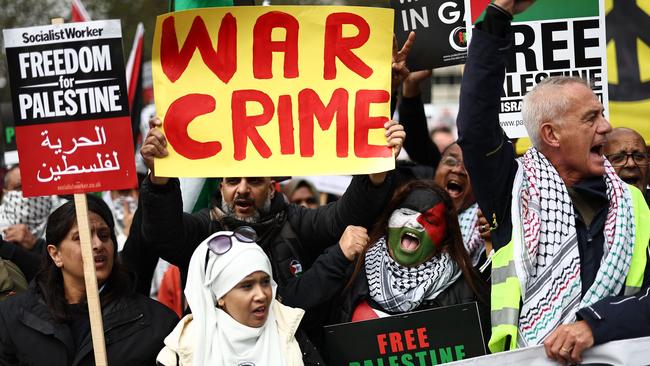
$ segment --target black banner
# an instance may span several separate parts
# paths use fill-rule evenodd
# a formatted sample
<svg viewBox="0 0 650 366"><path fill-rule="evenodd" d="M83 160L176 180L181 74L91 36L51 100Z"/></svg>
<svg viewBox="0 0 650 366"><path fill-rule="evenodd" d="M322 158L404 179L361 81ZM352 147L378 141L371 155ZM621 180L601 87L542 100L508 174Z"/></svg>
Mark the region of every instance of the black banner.
<svg viewBox="0 0 650 366"><path fill-rule="evenodd" d="M476 303L464 304L409 313L383 318L353 323L347 323L325 327L327 345L330 356L330 363L334 365L355 366L415 366L434 365L461 360L486 354Z"/></svg>
<svg viewBox="0 0 650 366"><path fill-rule="evenodd" d="M43 44L31 46L13 47L6 49L10 78L15 125L20 126L47 123L75 121L81 119L94 119L129 116L128 102L121 42L121 38L106 38L92 40Z"/></svg>
<svg viewBox="0 0 650 366"><path fill-rule="evenodd" d="M391 6L395 11L394 31L400 48L403 45L411 31L415 32L416 36L414 44L410 51L407 61L408 69L413 71L430 69L465 63L467 51L467 43L464 16L464 0L390 0Z"/></svg>

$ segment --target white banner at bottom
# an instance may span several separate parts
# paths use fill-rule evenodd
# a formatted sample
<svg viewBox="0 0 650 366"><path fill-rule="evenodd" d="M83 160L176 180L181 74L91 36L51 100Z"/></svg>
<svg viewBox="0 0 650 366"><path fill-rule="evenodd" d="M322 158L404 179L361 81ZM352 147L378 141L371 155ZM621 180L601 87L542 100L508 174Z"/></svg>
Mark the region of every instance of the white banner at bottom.
<svg viewBox="0 0 650 366"><path fill-rule="evenodd" d="M584 352L582 365L641 366L650 365L650 337L639 338L610 342L589 349ZM447 363L444 365L455 366L518 366L522 365L531 366L556 366L559 364L546 357L543 346L536 346L517 350L478 357L461 361Z"/></svg>

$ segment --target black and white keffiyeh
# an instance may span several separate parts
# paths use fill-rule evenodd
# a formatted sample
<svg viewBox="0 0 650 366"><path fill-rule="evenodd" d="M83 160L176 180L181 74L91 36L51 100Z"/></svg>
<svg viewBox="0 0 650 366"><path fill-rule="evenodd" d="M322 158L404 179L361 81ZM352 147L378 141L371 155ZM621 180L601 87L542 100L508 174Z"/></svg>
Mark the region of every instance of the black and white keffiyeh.
<svg viewBox="0 0 650 366"><path fill-rule="evenodd" d="M47 218L53 207L53 202L50 196L34 197L23 197L22 191L8 191L4 193L0 207L0 230L9 226L19 224L24 224L28 226L30 231L37 239L44 235Z"/></svg>
<svg viewBox="0 0 650 366"><path fill-rule="evenodd" d="M365 259L365 267L368 283L370 297L386 311L396 313L408 312L414 310L425 300L430 300L435 298L443 291L458 279L461 274L460 269L446 251L441 253L438 257L434 256L426 262L414 267L405 267L396 262L389 254L385 237L381 237L367 252Z"/></svg>
<svg viewBox="0 0 650 366"><path fill-rule="evenodd" d="M584 297L581 293L580 260L575 224L575 215L571 199L564 183L553 165L536 148L531 148L523 157L514 183L512 215L513 225L514 262L517 276L522 287L522 306L519 319L520 336L517 342L522 346L540 344L558 325L574 321L578 310L588 306L605 297L618 294L622 288L630 265L635 237L635 224L630 193L625 185L616 174L609 162L605 161L605 180L609 205L604 231L604 252L596 278Z"/></svg>
<svg viewBox="0 0 650 366"><path fill-rule="evenodd" d="M458 220L465 247L471 260L473 266L477 265L481 255L485 250L485 242L480 234L478 224L478 212L479 208L477 203L475 203L463 211L458 216Z"/></svg>

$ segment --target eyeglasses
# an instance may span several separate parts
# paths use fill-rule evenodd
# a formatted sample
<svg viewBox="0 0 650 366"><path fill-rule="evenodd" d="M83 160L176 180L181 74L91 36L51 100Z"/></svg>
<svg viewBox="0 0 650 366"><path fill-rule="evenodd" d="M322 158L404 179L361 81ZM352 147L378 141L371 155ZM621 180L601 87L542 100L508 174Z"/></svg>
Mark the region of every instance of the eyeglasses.
<svg viewBox="0 0 650 366"><path fill-rule="evenodd" d="M612 166L617 167L623 166L627 164L628 158L631 156L634 162L638 166L645 166L649 163L648 159L649 155L646 153L635 152L629 153L622 152L620 153L606 155L607 159L608 159Z"/></svg>
<svg viewBox="0 0 650 366"><path fill-rule="evenodd" d="M257 235L255 231L252 227L248 226L240 226L234 230L232 234L223 234L217 235L210 239L207 244L210 250L214 253L220 255L227 253L232 247L232 237L234 236L238 241L246 243L253 243L257 241Z"/></svg>
<svg viewBox="0 0 650 366"><path fill-rule="evenodd" d="M444 165L451 167L463 166L463 162L460 160L452 156L447 156L441 160L441 163Z"/></svg>

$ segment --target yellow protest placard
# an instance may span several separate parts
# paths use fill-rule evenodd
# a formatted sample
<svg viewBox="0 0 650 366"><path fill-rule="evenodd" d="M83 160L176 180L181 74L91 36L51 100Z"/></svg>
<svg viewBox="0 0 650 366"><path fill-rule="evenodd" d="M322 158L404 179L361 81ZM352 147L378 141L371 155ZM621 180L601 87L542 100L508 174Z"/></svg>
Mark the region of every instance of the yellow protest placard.
<svg viewBox="0 0 650 366"><path fill-rule="evenodd" d="M153 70L156 110L162 121L170 155L155 162L156 174L160 176L210 177L351 174L385 171L394 168L393 152L387 147L384 126L390 112L390 87L393 13L391 9L325 6L282 6L278 7L238 7L198 9L160 15L157 20L153 49Z"/></svg>

